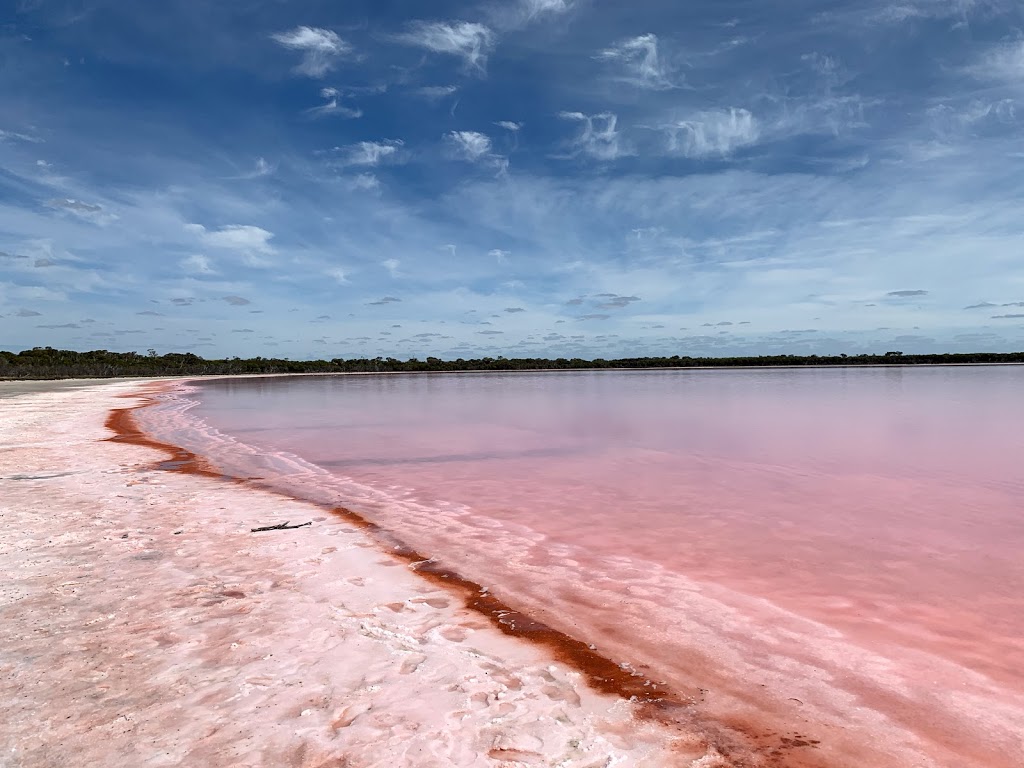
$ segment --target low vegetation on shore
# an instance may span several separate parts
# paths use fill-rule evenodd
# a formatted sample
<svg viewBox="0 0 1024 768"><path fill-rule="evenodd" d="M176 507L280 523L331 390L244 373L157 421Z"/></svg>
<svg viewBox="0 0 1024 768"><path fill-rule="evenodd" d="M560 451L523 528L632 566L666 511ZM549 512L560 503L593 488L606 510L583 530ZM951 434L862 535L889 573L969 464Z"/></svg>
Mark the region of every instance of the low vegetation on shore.
<svg viewBox="0 0 1024 768"><path fill-rule="evenodd" d="M1004 353L910 354L895 351L877 354L822 356L775 355L740 357L698 357L684 356L607 359L486 357L475 359L444 360L434 357L403 360L388 357L318 360L295 360L259 357L247 358L206 359L190 353L146 354L100 350L84 352L39 347L17 353L0 351L0 379L39 379L262 374L480 371L673 368L776 366L962 364L1024 363L1024 352Z"/></svg>

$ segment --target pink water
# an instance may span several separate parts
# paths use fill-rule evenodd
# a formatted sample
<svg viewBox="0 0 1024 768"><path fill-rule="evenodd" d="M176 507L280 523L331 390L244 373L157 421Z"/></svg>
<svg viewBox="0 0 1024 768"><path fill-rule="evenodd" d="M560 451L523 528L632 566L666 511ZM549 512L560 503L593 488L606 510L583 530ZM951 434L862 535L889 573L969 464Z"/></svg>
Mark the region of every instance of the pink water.
<svg viewBox="0 0 1024 768"><path fill-rule="evenodd" d="M398 534L408 543L614 659L652 673L692 699L699 716L736 724L755 722L821 742L816 752L833 765L1023 766L1024 750L1024 367L656 371L269 378L204 382L146 417L150 430L209 456L226 468L298 495L355 509Z"/></svg>

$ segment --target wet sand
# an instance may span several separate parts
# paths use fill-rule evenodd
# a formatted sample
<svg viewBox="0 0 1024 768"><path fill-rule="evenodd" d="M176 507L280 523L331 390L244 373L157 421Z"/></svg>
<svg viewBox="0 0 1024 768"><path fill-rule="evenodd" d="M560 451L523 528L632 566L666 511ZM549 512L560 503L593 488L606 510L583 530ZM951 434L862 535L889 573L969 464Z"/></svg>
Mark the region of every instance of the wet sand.
<svg viewBox="0 0 1024 768"><path fill-rule="evenodd" d="M701 738L634 717L634 706L620 697L592 690L581 671L553 658L548 649L507 636L440 582L415 573L402 553L387 554L364 526L318 507L199 473L161 471L170 457L158 448L115 440L104 425L111 411L140 404L139 383L114 383L103 386L52 387L4 400L0 406L0 551L5 573L0 596L0 765L30 768L67 765L158 766L607 766L732 766ZM250 528L284 522L313 524L301 529L252 533Z"/></svg>

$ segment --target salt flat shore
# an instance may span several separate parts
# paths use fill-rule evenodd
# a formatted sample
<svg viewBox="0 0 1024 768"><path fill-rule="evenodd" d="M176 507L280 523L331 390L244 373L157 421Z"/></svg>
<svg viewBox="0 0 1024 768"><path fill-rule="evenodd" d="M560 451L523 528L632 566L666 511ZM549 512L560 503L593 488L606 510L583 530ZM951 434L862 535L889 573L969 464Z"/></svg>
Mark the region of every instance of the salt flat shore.
<svg viewBox="0 0 1024 768"><path fill-rule="evenodd" d="M139 404L145 384L124 381L97 386L38 385L13 397L15 384L0 384L0 563L0 767L59 766L510 766L531 765L576 767L690 765L701 768L732 765L704 743L636 718L628 701L592 692L577 672L528 643L505 636L450 593L419 577L406 562L388 555L358 527L318 507L219 479L158 470L161 451L114 441L104 424L110 410ZM252 533L249 528L285 522L313 524L294 530Z"/></svg>

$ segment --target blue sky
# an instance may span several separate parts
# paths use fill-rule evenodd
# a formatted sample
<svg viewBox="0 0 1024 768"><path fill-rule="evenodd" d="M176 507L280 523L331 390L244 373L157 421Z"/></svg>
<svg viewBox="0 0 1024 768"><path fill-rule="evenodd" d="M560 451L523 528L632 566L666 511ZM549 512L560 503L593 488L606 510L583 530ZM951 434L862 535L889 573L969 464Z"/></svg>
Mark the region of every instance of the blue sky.
<svg viewBox="0 0 1024 768"><path fill-rule="evenodd" d="M1024 350L1024 5L1006 0L906 0L902 2L514 0L495 2L200 0L10 0L0 11L0 348L55 347L298 357L567 356Z"/></svg>

